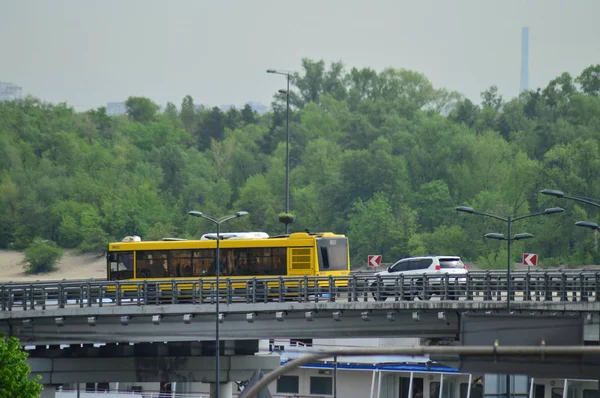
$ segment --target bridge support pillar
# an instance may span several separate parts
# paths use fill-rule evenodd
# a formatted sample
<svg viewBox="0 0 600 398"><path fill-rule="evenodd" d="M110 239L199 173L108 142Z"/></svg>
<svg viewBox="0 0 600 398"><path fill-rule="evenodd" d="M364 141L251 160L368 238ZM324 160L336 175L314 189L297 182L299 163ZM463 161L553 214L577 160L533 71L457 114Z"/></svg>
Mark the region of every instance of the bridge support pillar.
<svg viewBox="0 0 600 398"><path fill-rule="evenodd" d="M40 398L55 398L56 396L56 386L54 385L44 385L44 387L40 396Z"/></svg>
<svg viewBox="0 0 600 398"><path fill-rule="evenodd" d="M228 382L226 383L219 383L219 397L215 397L216 389L216 383L210 383L210 397L213 398L232 398L234 382Z"/></svg>

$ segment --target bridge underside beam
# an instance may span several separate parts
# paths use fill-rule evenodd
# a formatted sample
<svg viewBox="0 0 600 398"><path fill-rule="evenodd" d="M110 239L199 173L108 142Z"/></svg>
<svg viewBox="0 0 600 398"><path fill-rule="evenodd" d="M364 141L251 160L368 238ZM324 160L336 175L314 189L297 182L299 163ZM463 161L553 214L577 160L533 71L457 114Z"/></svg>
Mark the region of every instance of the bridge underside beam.
<svg viewBox="0 0 600 398"><path fill-rule="evenodd" d="M92 344L72 345L67 347L54 345L49 346L43 345L27 350L30 358L105 358L142 357L184 357L215 356L215 341L205 341L203 342L186 342L119 344L93 345ZM253 355L259 351L259 340L221 340L220 345L220 355Z"/></svg>
<svg viewBox="0 0 600 398"><path fill-rule="evenodd" d="M33 376L40 375L42 384L102 382L109 380L113 382L153 382L157 380L175 382L197 382L210 383L216 381L215 358L207 357L137 357L132 358L29 358ZM280 356L220 356L220 382L250 379L258 368L267 372L280 366Z"/></svg>
<svg viewBox="0 0 600 398"><path fill-rule="evenodd" d="M459 314L454 310L396 310L393 306L371 309L366 306L360 309L313 309L301 311L296 308L288 311L226 313L220 325L220 340L262 339L266 337L282 339L354 337L458 337ZM0 321L0 331L19 338L24 345L39 345L117 343L208 341L215 341L215 315L198 315L191 313L162 315L158 318L149 312L138 315L104 315L95 317L77 316L24 318Z"/></svg>

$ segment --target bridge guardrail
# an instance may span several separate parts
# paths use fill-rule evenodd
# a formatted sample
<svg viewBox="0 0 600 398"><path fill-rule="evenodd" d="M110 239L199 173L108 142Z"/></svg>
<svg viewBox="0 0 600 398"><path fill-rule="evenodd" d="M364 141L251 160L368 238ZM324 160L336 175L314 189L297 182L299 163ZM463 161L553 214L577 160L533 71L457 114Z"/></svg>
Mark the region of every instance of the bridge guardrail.
<svg viewBox="0 0 600 398"><path fill-rule="evenodd" d="M171 280L110 281L93 279L87 280L69 280L45 282L15 282L0 284L0 306L3 311L74 307L93 307L131 305L151 305L189 303L194 304L213 304L218 300L223 303L243 302L253 304L288 301L301 302L391 300L428 300L436 298L443 300L475 300L502 301L507 299L507 272L491 271L473 271L459 276L446 274L385 277L353 274L347 277L275 277L236 279L222 278L218 287L214 278ZM511 300L564 301L595 301L600 294L600 271L563 271L527 272L513 271L511 277Z"/></svg>

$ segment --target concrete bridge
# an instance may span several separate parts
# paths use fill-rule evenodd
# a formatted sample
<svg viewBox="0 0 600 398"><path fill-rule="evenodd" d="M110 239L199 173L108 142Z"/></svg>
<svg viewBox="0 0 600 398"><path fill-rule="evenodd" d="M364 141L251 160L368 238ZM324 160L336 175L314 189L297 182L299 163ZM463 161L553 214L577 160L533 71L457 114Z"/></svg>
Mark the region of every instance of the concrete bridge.
<svg viewBox="0 0 600 398"><path fill-rule="evenodd" d="M258 369L268 370L278 366L278 357L256 357L258 340L272 338L281 339L406 336L437 340L458 341L462 317L471 314L501 315L514 317L549 316L572 316L582 320L585 341L598 341L600 302L598 298L598 276L595 272L514 273L509 290L506 273L471 273L466 281L445 279L405 278L383 281L367 276L343 278L296 278L290 290L290 278L250 279L243 282L243 289L235 288L226 280L217 288L213 281L138 281L116 282L86 280L0 285L0 332L19 338L24 345L35 346L30 360L34 371L48 384L86 380L141 381L151 380L198 381L212 382L214 375L216 321L219 329L222 381L245 379ZM215 314L215 301L219 299L220 314ZM107 344L101 348L90 346L97 343ZM71 345L68 349L59 350L59 345ZM509 298L511 312L506 311Z"/></svg>

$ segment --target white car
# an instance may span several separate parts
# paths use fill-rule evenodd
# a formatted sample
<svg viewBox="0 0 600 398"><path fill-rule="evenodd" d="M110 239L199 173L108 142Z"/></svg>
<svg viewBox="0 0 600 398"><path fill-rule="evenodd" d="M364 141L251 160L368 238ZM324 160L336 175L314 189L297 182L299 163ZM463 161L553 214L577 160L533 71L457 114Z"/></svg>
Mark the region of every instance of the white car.
<svg viewBox="0 0 600 398"><path fill-rule="evenodd" d="M459 256L421 256L401 259L392 265L385 271L374 273L375 278L369 281L371 291L375 300L385 300L388 296L402 295L401 299L409 300L415 297L422 299L428 299L433 295L438 295L445 299L447 293L449 299L456 299L466 284L468 271ZM448 290L446 291L446 279L448 279Z"/></svg>

